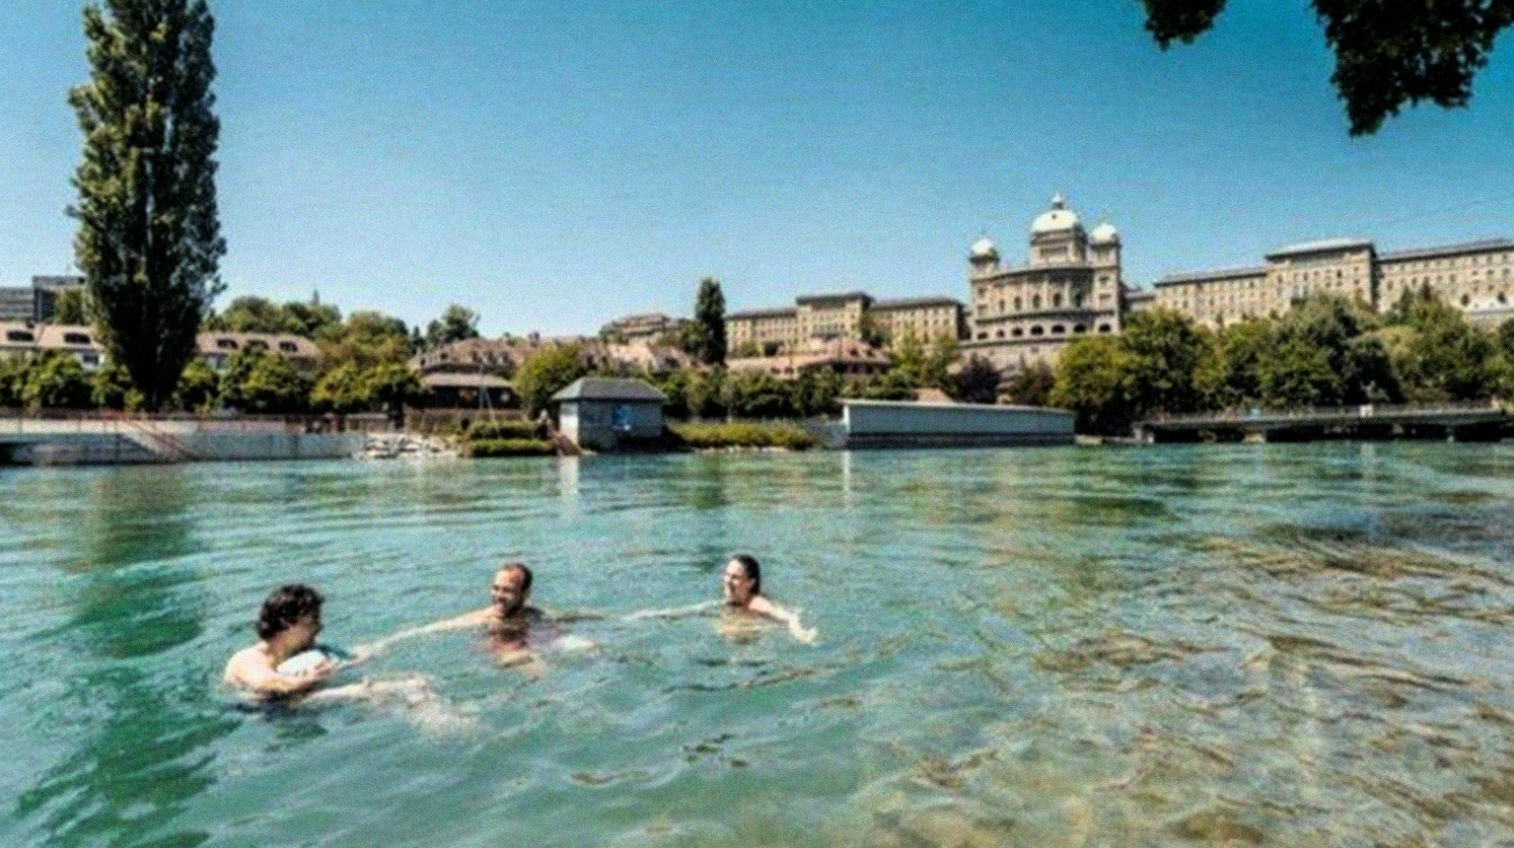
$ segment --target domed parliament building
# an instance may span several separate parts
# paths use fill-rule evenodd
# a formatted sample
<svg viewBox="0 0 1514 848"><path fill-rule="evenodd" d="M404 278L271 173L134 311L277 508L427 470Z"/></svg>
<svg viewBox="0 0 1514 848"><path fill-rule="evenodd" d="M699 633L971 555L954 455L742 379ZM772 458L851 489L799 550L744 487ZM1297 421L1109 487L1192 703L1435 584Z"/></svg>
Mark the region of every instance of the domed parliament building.
<svg viewBox="0 0 1514 848"><path fill-rule="evenodd" d="M1004 265L996 246L986 235L973 244L969 255L970 319L967 338L962 343L963 354L982 356L1002 372L1015 371L1038 362L1054 366L1058 355L1072 339L1085 334L1119 334L1125 312L1126 292L1122 277L1120 236L1112 225L1103 223L1086 232L1080 219L1059 194L1052 198L1051 208L1034 219L1031 226L1028 258L1024 264Z"/></svg>
<svg viewBox="0 0 1514 848"><path fill-rule="evenodd" d="M1358 238L1333 238L1291 245L1268 253L1258 266L1171 275L1155 282L1149 292L1128 289L1121 270L1121 240L1115 228L1106 222L1088 231L1059 194L1030 227L1028 258L1020 265L1003 265L997 247L986 235L973 244L968 256L971 299L963 354L978 354L1006 374L1039 362L1054 366L1059 353L1080 334L1119 334L1128 314L1151 308L1168 308L1214 330L1251 318L1278 317L1312 294L1323 293L1348 297L1373 310L1390 309L1405 293L1428 289L1465 314L1469 321L1490 327L1514 317L1514 241L1504 238L1380 253L1371 241Z"/></svg>

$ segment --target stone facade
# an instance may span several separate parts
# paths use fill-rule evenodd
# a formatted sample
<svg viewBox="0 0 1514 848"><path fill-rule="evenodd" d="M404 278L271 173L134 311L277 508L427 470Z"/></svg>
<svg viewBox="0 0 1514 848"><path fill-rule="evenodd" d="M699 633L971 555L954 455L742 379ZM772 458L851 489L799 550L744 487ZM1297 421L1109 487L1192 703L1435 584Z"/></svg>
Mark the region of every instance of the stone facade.
<svg viewBox="0 0 1514 848"><path fill-rule="evenodd" d="M909 336L926 343L940 336L947 336L960 340L966 336L965 310L960 302L947 298L918 298L875 302L870 311L889 339L891 347L896 347L901 340Z"/></svg>
<svg viewBox="0 0 1514 848"><path fill-rule="evenodd" d="M1470 243L1386 253L1377 258L1378 301L1381 308L1391 308L1406 290L1417 290L1426 285L1437 292L1446 302L1463 310L1472 322L1495 326L1514 316L1514 240L1498 239Z"/></svg>
<svg viewBox="0 0 1514 848"><path fill-rule="evenodd" d="M1126 292L1122 276L1120 239L1114 227L1105 223L1087 232L1059 194L1052 199L1051 208L1032 221L1027 262L1022 265L1002 266L997 248L986 235L973 245L969 254L971 299L968 338L962 345L963 356L979 355L1001 371L1013 371L1037 363L1051 364L1072 339L1085 334L1119 334L1123 322Z"/></svg>
<svg viewBox="0 0 1514 848"><path fill-rule="evenodd" d="M1405 292L1429 288L1450 304L1463 310L1473 322L1495 325L1514 313L1514 241L1503 239L1378 254L1372 242L1361 239L1338 239L1297 244L1265 255L1266 264L1251 268L1173 275L1155 283L1152 305L1178 311L1215 330L1247 318L1279 316L1310 294L1322 292L1348 297L1374 310L1390 309Z"/></svg>
<svg viewBox="0 0 1514 848"><path fill-rule="evenodd" d="M754 351L767 356L807 351L816 344L834 341L861 342L866 324L870 319L887 335L890 347L896 346L906 335L913 334L919 341L928 342L941 334L961 339L964 325L964 308L960 302L947 298L925 298L876 301L864 291L803 296L795 299L795 308L736 312L726 317L728 351Z"/></svg>

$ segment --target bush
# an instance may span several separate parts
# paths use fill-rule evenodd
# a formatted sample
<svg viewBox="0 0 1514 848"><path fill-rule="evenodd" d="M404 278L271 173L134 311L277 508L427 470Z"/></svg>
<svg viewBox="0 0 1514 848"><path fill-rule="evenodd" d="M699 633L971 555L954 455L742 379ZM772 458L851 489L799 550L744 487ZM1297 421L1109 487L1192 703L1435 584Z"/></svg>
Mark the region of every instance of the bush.
<svg viewBox="0 0 1514 848"><path fill-rule="evenodd" d="M479 439L468 442L464 449L465 455L472 458L555 455L556 451L554 446L546 440L531 438L503 438L501 439Z"/></svg>
<svg viewBox="0 0 1514 848"><path fill-rule="evenodd" d="M540 440L543 434L541 426L533 421L522 419L511 419L498 421L475 420L468 425L463 436L467 441L498 440Z"/></svg>
<svg viewBox="0 0 1514 848"><path fill-rule="evenodd" d="M818 443L815 438L799 427L788 423L735 422L731 423L680 423L669 426L676 440L683 447L690 449L754 448L773 447L795 450L801 450L813 447Z"/></svg>

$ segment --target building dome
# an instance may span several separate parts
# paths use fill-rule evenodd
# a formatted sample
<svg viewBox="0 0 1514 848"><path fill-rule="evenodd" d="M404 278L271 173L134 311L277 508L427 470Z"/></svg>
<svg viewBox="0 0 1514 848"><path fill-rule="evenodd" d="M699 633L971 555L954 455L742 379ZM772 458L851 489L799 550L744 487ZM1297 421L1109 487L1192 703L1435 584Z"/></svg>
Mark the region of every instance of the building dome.
<svg viewBox="0 0 1514 848"><path fill-rule="evenodd" d="M970 249L970 259L975 260L996 260L1000 257L994 243L988 236L984 235L974 242Z"/></svg>
<svg viewBox="0 0 1514 848"><path fill-rule="evenodd" d="M1119 243L1119 236L1115 226L1105 222L1094 228L1090 235L1091 242L1096 243Z"/></svg>
<svg viewBox="0 0 1514 848"><path fill-rule="evenodd" d="M1035 219L1031 228L1032 235L1070 230L1080 226L1080 221L1077 215L1065 207L1065 202L1061 194L1057 193L1052 199L1052 208Z"/></svg>

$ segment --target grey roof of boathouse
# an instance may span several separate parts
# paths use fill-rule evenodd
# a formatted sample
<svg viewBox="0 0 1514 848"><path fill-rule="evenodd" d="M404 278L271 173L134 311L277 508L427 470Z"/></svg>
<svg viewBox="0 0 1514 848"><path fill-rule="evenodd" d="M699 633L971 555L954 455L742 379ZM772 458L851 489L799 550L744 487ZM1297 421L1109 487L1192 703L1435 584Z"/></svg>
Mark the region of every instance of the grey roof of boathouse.
<svg viewBox="0 0 1514 848"><path fill-rule="evenodd" d="M553 395L551 400L556 402L569 401L601 400L606 401L633 401L667 403L666 395L642 379L582 377Z"/></svg>

